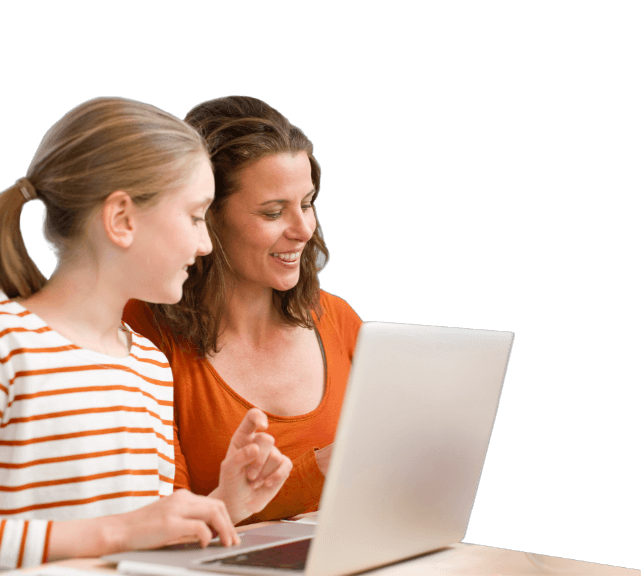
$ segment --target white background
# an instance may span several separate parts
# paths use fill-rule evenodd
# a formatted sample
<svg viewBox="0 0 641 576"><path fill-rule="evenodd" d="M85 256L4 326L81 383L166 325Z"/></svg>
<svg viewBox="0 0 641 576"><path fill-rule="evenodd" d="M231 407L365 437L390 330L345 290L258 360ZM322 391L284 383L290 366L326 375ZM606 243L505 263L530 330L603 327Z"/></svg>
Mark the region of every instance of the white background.
<svg viewBox="0 0 641 576"><path fill-rule="evenodd" d="M346 299L363 319L438 325L441 320L441 264L435 226L421 180L405 148L380 109L338 66L296 38L258 20L214 7L159 0L114 3L81 9L47 20L17 33L0 44L1 121L0 158L0 189L4 189L24 174L44 132L70 108L95 96L121 96L149 102L182 118L193 105L207 99L234 94L256 96L279 110L310 137L323 171L317 209L330 252L330 262L321 275L321 287ZM22 228L29 251L45 275L49 276L56 262L41 236L41 203L30 202L23 213Z"/></svg>

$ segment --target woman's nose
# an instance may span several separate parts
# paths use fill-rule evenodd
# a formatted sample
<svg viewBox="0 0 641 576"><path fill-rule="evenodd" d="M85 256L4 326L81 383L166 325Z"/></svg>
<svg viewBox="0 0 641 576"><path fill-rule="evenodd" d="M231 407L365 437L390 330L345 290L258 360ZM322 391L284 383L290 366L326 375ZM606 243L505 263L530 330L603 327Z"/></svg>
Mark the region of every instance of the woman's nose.
<svg viewBox="0 0 641 576"><path fill-rule="evenodd" d="M305 211L299 209L293 217L290 228L290 237L307 242L312 236L316 227L316 220L313 208L309 208Z"/></svg>

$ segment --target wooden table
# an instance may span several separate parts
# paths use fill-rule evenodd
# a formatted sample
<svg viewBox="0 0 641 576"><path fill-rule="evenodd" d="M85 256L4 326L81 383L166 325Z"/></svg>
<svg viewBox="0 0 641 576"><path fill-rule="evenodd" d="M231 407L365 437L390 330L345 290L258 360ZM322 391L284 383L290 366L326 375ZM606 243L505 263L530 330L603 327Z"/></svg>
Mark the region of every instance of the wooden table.
<svg viewBox="0 0 641 576"><path fill-rule="evenodd" d="M584 576L641 576L641 571L604 565L527 553L485 546L459 543L437 552L374 570L370 574L378 576L429 576L433 575L446 576L541 576L545 575ZM106 564L99 559L75 559L51 563L52 566L69 567L112 575L116 574L115 565ZM36 567L19 571L26 574L39 571Z"/></svg>

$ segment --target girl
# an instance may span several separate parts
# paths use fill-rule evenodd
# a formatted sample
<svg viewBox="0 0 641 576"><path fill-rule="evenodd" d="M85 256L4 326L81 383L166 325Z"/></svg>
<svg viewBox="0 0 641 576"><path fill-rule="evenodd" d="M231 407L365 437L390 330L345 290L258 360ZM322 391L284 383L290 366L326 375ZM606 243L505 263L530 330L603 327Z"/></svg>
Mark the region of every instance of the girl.
<svg viewBox="0 0 641 576"><path fill-rule="evenodd" d="M47 132L24 178L0 195L0 517L0 566L23 566L69 556L94 556L131 549L156 547L185 540L198 540L204 547L215 530L225 545L239 542L233 525L261 509L278 492L292 465L273 445L273 438L259 430L266 428L267 418L258 410L248 412L232 437L220 473L218 488L207 496L197 496L185 490L174 492L174 472L183 457L174 439L172 373L165 356L151 343L119 320L130 297L165 304L179 302L189 266L213 249L203 218L215 192L212 167L201 137L182 121L152 106L124 99L98 98L71 110ZM58 251L58 268L47 282L26 252L19 228L22 205L36 197L46 204L45 235Z"/></svg>

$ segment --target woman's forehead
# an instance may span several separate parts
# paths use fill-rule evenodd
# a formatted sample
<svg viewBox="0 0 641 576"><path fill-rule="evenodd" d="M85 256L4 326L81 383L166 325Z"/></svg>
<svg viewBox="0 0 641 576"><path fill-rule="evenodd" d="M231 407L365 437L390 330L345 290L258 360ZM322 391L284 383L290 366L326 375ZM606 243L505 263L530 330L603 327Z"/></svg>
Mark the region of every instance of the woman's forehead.
<svg viewBox="0 0 641 576"><path fill-rule="evenodd" d="M315 190L311 175L311 164L306 152L299 152L294 154L284 153L273 154L262 158L251 164L239 172L237 192L233 196L239 195L248 201L257 201L262 202L269 199L278 200L280 195L284 195L282 199L289 200L291 195L304 197Z"/></svg>

